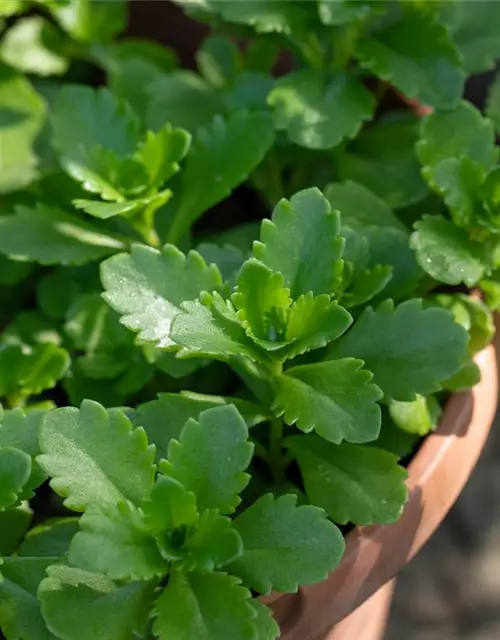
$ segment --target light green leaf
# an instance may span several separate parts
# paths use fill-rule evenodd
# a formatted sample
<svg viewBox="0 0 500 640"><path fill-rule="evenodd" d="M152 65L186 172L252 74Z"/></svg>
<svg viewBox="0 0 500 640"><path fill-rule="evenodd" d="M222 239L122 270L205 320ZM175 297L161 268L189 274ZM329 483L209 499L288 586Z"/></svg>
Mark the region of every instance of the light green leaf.
<svg viewBox="0 0 500 640"><path fill-rule="evenodd" d="M37 160L33 150L33 144L35 139L42 127L45 114L45 105L42 99L23 75L3 64L0 65L0 193L5 193L19 189L28 184L35 178Z"/></svg>
<svg viewBox="0 0 500 640"><path fill-rule="evenodd" d="M31 16L18 20L4 35L0 48L0 57L8 64L26 73L33 73L44 76L65 74L69 66L69 60L62 54L64 45L58 32L49 22L40 16Z"/></svg>
<svg viewBox="0 0 500 640"><path fill-rule="evenodd" d="M372 36L360 38L355 49L355 55L362 67L369 70L383 80L389 82L410 98L417 98L423 103L438 108L453 108L459 100L463 92L464 75L462 71L460 55L445 27L437 22L430 12L423 11L419 6L407 5L399 21L389 23L386 28Z"/></svg>
<svg viewBox="0 0 500 640"><path fill-rule="evenodd" d="M153 613L155 619L152 632L161 640L197 638L195 640L219 640L224 637L232 640L256 640L253 619L257 616L251 604L251 594L235 577L222 573L185 573L178 571L173 571L169 578L169 582L158 598Z"/></svg>
<svg viewBox="0 0 500 640"><path fill-rule="evenodd" d="M201 571L206 574L217 568L223 567L233 561L243 553L243 547L241 539L238 533L232 526L231 520L213 511L204 511L193 533L186 541L186 553L177 565L185 571Z"/></svg>
<svg viewBox="0 0 500 640"><path fill-rule="evenodd" d="M240 577L245 584L260 593L267 594L273 589L287 593L295 593L300 585L307 585L322 581L338 564L343 554L345 546L343 536L334 524L326 520L323 510L313 506L296 506L297 496L289 494L276 499L270 494L266 494L234 520L234 525L243 540L245 554L230 565L229 570Z"/></svg>
<svg viewBox="0 0 500 640"><path fill-rule="evenodd" d="M470 239L466 231L458 227L442 216L429 216L424 217L415 224L415 231L411 237L410 244L411 248L415 250L417 260L422 269L438 281L454 285L464 282L468 286L473 286L481 279L489 263L489 258L485 246Z"/></svg>
<svg viewBox="0 0 500 640"><path fill-rule="evenodd" d="M256 640L276 640L280 634L280 630L271 610L265 605L257 599L253 599L251 603L257 613L257 617L254 621L257 631L257 635Z"/></svg>
<svg viewBox="0 0 500 640"><path fill-rule="evenodd" d="M59 560L53 557L41 558L30 558L8 557L1 561L1 573L3 578L0 582L0 627L8 640L22 640L26 639L35 640L54 640L54 636L49 632L40 612L40 604L37 598L37 588L44 577L47 566Z"/></svg>
<svg viewBox="0 0 500 640"><path fill-rule="evenodd" d="M463 101L453 111L438 111L429 115L424 119L421 130L421 139L417 145L417 152L423 167L423 175L433 188L440 188L437 172L441 163L451 158L457 158L465 156L471 161L489 171L498 160L498 150L495 146L495 132L492 123L487 119L470 103Z"/></svg>
<svg viewBox="0 0 500 640"><path fill-rule="evenodd" d="M15 256L45 265L77 265L98 260L125 248L123 241L112 234L52 206L39 203L36 207L18 205L15 215L0 216L0 252L10 256Z"/></svg>
<svg viewBox="0 0 500 640"><path fill-rule="evenodd" d="M472 360L468 360L458 372L448 380L443 383L443 388L454 393L465 391L470 389L480 382L481 378L481 371L476 363Z"/></svg>
<svg viewBox="0 0 500 640"><path fill-rule="evenodd" d="M493 69L497 60L500 56L500 35L496 27L500 21L500 7L496 3L480 2L474 4L461 0L452 4L450 8L454 14L450 24L453 34L453 39L459 48L463 58L466 71L470 74L486 71Z"/></svg>
<svg viewBox="0 0 500 640"><path fill-rule="evenodd" d="M92 0L72 0L64 3L52 2L48 7L61 27L74 39L83 43L103 43L111 40L126 27L127 17L127 6L123 0L101 0L97 3Z"/></svg>
<svg viewBox="0 0 500 640"><path fill-rule="evenodd" d="M233 41L226 37L216 35L207 37L201 44L196 53L196 60L198 68L205 80L215 88L220 89L232 83L242 69L243 65L243 58L241 52L237 46Z"/></svg>
<svg viewBox="0 0 500 640"><path fill-rule="evenodd" d="M150 197L128 200L122 200L118 202L104 202L96 200L78 199L72 201L72 205L78 210L82 210L96 218L102 219L106 219L120 215L128 217L134 215L147 208L148 210L148 215L151 219L158 208L170 200L173 192L165 190Z"/></svg>
<svg viewBox="0 0 500 640"><path fill-rule="evenodd" d="M395 215L387 204L366 187L361 184L348 180L343 183L330 183L325 189L324 194L330 203L333 210L338 210L341 215L342 224L360 231L367 226L375 225L386 228L392 228L404 230L404 225Z"/></svg>
<svg viewBox="0 0 500 640"><path fill-rule="evenodd" d="M199 518L196 506L196 496L191 492L187 491L181 483L171 477L159 474L150 497L142 505L146 525L151 532L158 535L170 530L174 530L187 525L193 525Z"/></svg>
<svg viewBox="0 0 500 640"><path fill-rule="evenodd" d="M71 543L67 559L71 565L97 573L102 573L112 580L129 582L133 581L148 580L162 576L166 571L166 563L162 558L155 541L148 529L141 513L128 503L122 502L117 504L91 505L80 520L81 531L76 534Z"/></svg>
<svg viewBox="0 0 500 640"><path fill-rule="evenodd" d="M163 458L167 458L168 446L171 439L179 440L183 427L189 418L198 420L201 413L210 408L231 404L235 406L249 428L261 423L269 419L264 409L256 404L238 398L206 395L187 391L183 391L179 394L169 393L160 393L157 400L153 400L138 406L131 418L134 425L143 427L147 433L149 442L155 444L157 461Z"/></svg>
<svg viewBox="0 0 500 640"><path fill-rule="evenodd" d="M156 190L162 187L167 180L179 170L179 163L185 156L188 151L190 145L191 137L185 130L173 128L168 122L157 132L148 131L139 147L135 157L146 167L149 178L149 188Z"/></svg>
<svg viewBox="0 0 500 640"><path fill-rule="evenodd" d="M32 528L27 534L19 548L18 555L28 558L43 557L55 557L62 558L68 551L72 538L79 530L79 518L73 517L65 517L63 518L55 518L44 521L44 523Z"/></svg>
<svg viewBox="0 0 500 640"><path fill-rule="evenodd" d="M203 291L212 291L222 287L222 280L219 272L215 265L207 266L198 252L190 251L186 257L174 245L166 245L161 252L153 248L134 244L130 254L119 254L101 264L101 279L106 292L104 296L107 302L123 316L122 321L128 328L139 333L139 338L154 343L159 347L168 347L175 344L170 336L172 319L180 312L180 306L182 302L194 299Z"/></svg>
<svg viewBox="0 0 500 640"><path fill-rule="evenodd" d="M211 124L198 130L194 137L192 146L188 155L182 175L182 184L181 197L175 212L169 234L169 240L174 243L179 242L199 217L210 208L228 196L234 188L246 180L249 174L259 165L274 142L274 134L271 116L267 113L239 111L225 119L220 116L214 118Z"/></svg>
<svg viewBox="0 0 500 640"><path fill-rule="evenodd" d="M29 480L31 473L31 459L29 455L19 449L7 447L0 447L0 510L10 507L16 503L19 495L24 486Z"/></svg>
<svg viewBox="0 0 500 640"><path fill-rule="evenodd" d="M231 356L246 356L253 360L266 360L268 355L259 352L258 348L248 336L238 318L234 309L229 301L224 301L219 294L210 295L204 292L197 301L182 303L182 311L173 320L171 331L171 338L174 343L181 346L180 356L211 356L226 359Z"/></svg>
<svg viewBox="0 0 500 640"><path fill-rule="evenodd" d="M398 465L398 457L390 453L368 446L351 445L346 443L339 445L329 444L314 436L295 436L287 440L287 447L291 449L298 462L308 498L314 504L324 509L333 521L343 524L350 522L362 525L392 523L399 518L407 498L407 491L404 481L407 476L406 470Z"/></svg>
<svg viewBox="0 0 500 640"><path fill-rule="evenodd" d="M277 80L274 88L268 96L268 104L275 108L275 125L277 129L287 131L289 139L296 144L311 149L328 149L336 146L345 138L354 138L360 130L364 121L371 119L375 105L374 96L360 81L341 72L326 79L322 70L308 69L290 73Z"/></svg>
<svg viewBox="0 0 500 640"><path fill-rule="evenodd" d="M8 17L18 12L22 11L24 4L24 0L4 0L0 6L0 16L4 17Z"/></svg>
<svg viewBox="0 0 500 640"><path fill-rule="evenodd" d="M14 553L28 530L31 522L33 513L25 504L21 506L0 511L0 555L10 555ZM0 598L2 593L1 580L0 576ZM2 622L0 614L0 627Z"/></svg>
<svg viewBox="0 0 500 640"><path fill-rule="evenodd" d="M248 483L250 477L245 471L250 463L253 452L253 446L248 440L248 428L234 406L229 405L209 409L201 413L198 422L192 419L188 420L183 429L179 441L172 440L169 445L168 462L160 463L162 472L181 482L188 491L192 491L196 495L198 510L217 509L223 514L232 513L241 501L238 495Z"/></svg>
<svg viewBox="0 0 500 640"><path fill-rule="evenodd" d="M375 382L383 391L387 399L406 401L414 400L415 394L427 395L440 389L440 383L455 373L460 367L465 354L468 337L466 331L454 321L450 313L441 309L423 309L421 300L413 299L404 302L395 308L391 301L386 301L375 310L367 308L349 331L332 346L329 357L334 358L357 357L363 360L367 369L373 373Z"/></svg>
<svg viewBox="0 0 500 640"><path fill-rule="evenodd" d="M427 195L428 189L420 173L420 166L415 151L415 144L418 140L420 121L412 115L397 116L388 113L388 116L372 124L359 134L347 147L345 152L340 155L338 164L339 178L343 181L353 181L362 185L387 203L390 207L397 208L405 207L421 200ZM360 211L364 205L358 194ZM376 224L382 224L379 220Z"/></svg>
<svg viewBox="0 0 500 640"><path fill-rule="evenodd" d="M181 127L194 134L199 128L209 125L215 116L224 112L222 96L197 74L186 70L179 70L167 74L163 74L152 81L147 90L148 96L146 115L146 121L148 128L157 131L168 122L174 127Z"/></svg>
<svg viewBox="0 0 500 640"><path fill-rule="evenodd" d="M319 14L323 24L335 26L342 25L364 20L377 13L382 13L385 9L384 4L378 0L320 0L319 5Z"/></svg>
<svg viewBox="0 0 500 640"><path fill-rule="evenodd" d="M117 586L105 576L66 566L50 566L47 571L48 575L41 583L38 593L44 619L52 631L60 638L66 640L88 640L93 637L103 640L133 640L135 629L141 637L145 630L153 599L154 583L135 582L121 586Z"/></svg>
<svg viewBox="0 0 500 640"><path fill-rule="evenodd" d="M314 430L325 439L338 444L343 440L355 443L367 442L376 439L380 429L381 415L377 401L381 399L382 393L378 387L371 383L372 373L362 368L364 362L351 358L298 366L286 370L285 374L276 379L276 393L273 408L277 416L283 415L285 422L290 425L296 424L298 428L307 433Z"/></svg>
<svg viewBox="0 0 500 640"><path fill-rule="evenodd" d="M66 498L65 503L71 510L82 511L91 503L104 504L125 500L137 503L145 499L152 492L155 470L153 462L154 448L148 445L145 433L141 428L134 429L126 416L119 410L106 410L98 403L88 400L82 403L80 410L73 408L62 408L48 413L42 423L39 436L42 453L37 460L40 465L52 478L51 485L55 492Z"/></svg>
<svg viewBox="0 0 500 640"><path fill-rule="evenodd" d="M441 409L439 404L433 396L425 397L418 394L413 401L405 402L401 402L393 400L389 403L389 415L398 427L409 433L416 434L422 436L432 431L437 427L439 418L441 414Z"/></svg>
<svg viewBox="0 0 500 640"><path fill-rule="evenodd" d="M338 283L342 268L341 258L344 242L340 234L340 222L338 212L332 211L328 202L318 189L312 188L297 193L289 200L281 200L274 210L272 220L266 220L262 222L260 242L254 243L254 256L275 272L282 273L285 280L285 286L289 288L294 299L311 291L316 295L325 293L331 294Z"/></svg>

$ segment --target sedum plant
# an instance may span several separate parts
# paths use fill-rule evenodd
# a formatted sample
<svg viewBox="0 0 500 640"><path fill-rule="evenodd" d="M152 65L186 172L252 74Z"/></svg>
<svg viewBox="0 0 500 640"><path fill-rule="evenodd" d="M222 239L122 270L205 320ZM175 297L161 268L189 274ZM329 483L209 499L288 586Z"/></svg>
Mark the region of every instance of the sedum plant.
<svg viewBox="0 0 500 640"><path fill-rule="evenodd" d="M153 42L124 36L127 5L117 0L11 0L0 7L4 21L0 43L0 290L2 321L0 339L0 628L6 640L136 640L140 639L275 640L280 631L261 595L290 592L326 578L341 560L350 526L395 522L406 504L406 465L424 437L436 428L449 393L471 388L481 376L473 357L489 343L494 331L492 311L500 307L498 157L495 137L500 131L500 95L498 79L489 92L485 116L463 97L465 75L491 69L500 52L495 3L402 1L194 1L177 3L212 29L197 51L197 71L180 69L176 53Z"/></svg>

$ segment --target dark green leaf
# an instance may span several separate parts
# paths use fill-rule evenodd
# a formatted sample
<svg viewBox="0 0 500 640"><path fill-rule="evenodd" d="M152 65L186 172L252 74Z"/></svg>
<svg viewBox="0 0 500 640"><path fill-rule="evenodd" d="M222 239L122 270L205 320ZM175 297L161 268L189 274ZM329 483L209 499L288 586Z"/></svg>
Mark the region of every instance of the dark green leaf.
<svg viewBox="0 0 500 640"><path fill-rule="evenodd" d="M29 479L31 474L31 459L29 455L19 449L6 447L0 447L0 511L9 507L15 504L22 489Z"/></svg>
<svg viewBox="0 0 500 640"><path fill-rule="evenodd" d="M62 558L67 553L72 539L79 529L79 519L75 517L66 517L58 519L50 519L30 530L24 539L18 551L18 556L28 557L55 557Z"/></svg>
<svg viewBox="0 0 500 640"><path fill-rule="evenodd" d="M296 506L297 495L284 495L276 500L268 493L247 509L233 522L243 541L245 554L230 565L229 570L242 578L244 583L260 593L267 594L274 588L281 592L290 593L296 592L299 585L306 585L322 581L337 565L343 554L345 545L342 535L335 525L326 519L323 510L313 506Z"/></svg>
<svg viewBox="0 0 500 640"><path fill-rule="evenodd" d="M211 36L204 40L196 53L196 57L197 65L204 79L213 86L220 89L232 82L241 70L243 65L243 60L241 52L233 41L228 38L220 36Z"/></svg>
<svg viewBox="0 0 500 640"><path fill-rule="evenodd" d="M0 555L10 555L17 550L20 542L28 530L32 519L32 512L27 506L23 505L22 506L0 511ZM2 595L1 578L0 576L0 596ZM2 624L1 613L0 615L0 625Z"/></svg>
<svg viewBox="0 0 500 640"><path fill-rule="evenodd" d="M490 86L488 90L487 100L485 112L488 117L493 123L498 134L500 131L500 73L495 77L495 81Z"/></svg>

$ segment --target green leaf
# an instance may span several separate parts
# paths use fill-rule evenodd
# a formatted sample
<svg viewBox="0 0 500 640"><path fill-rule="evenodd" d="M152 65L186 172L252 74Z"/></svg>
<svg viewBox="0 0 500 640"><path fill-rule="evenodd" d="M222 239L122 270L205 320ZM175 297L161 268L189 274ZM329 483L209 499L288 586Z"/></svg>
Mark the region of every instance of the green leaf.
<svg viewBox="0 0 500 640"><path fill-rule="evenodd" d="M319 14L323 24L335 26L342 25L364 20L370 17L374 14L384 11L384 5L377 0L320 0L319 5Z"/></svg>
<svg viewBox="0 0 500 640"><path fill-rule="evenodd" d="M398 427L409 433L416 434L422 436L432 431L437 427L439 418L441 414L441 409L438 403L433 396L424 397L418 394L413 401L407 402L401 402L393 400L389 403L389 413L391 418Z"/></svg>
<svg viewBox="0 0 500 640"><path fill-rule="evenodd" d="M33 150L34 140L42 128L45 112L44 102L24 76L7 66L0 63L0 120L1 124L0 135L0 193L5 193L19 189L29 184L35 177L37 160Z"/></svg>
<svg viewBox="0 0 500 640"><path fill-rule="evenodd" d="M96 200L80 199L73 200L72 204L76 209L84 211L94 217L101 219L106 219L120 215L129 217L139 213L142 210L148 209L148 216L152 217L158 208L170 200L172 194L170 190L166 190L149 197L127 200L122 200L119 202L104 202Z"/></svg>
<svg viewBox="0 0 500 640"><path fill-rule="evenodd" d="M65 566L50 566L47 571L48 575L41 583L38 593L44 619L51 630L60 638L66 640L89 640L89 638L99 638L103 640L133 640L135 629L140 635L144 632L152 604L154 584L138 582L117 586L106 577L79 569Z"/></svg>
<svg viewBox="0 0 500 640"><path fill-rule="evenodd" d="M101 279L106 292L104 296L107 302L123 316L122 321L128 328L139 333L140 339L154 343L159 347L168 347L175 344L171 336L171 324L173 319L180 311L180 306L182 302L194 299L204 290L210 291L218 289L223 285L219 270L213 265L207 267L204 261L198 253L191 251L186 256L172 245L166 245L161 252L150 247L134 244L130 254L119 254L101 264Z"/></svg>
<svg viewBox="0 0 500 640"><path fill-rule="evenodd" d="M343 440L355 443L367 442L376 439L380 429L381 413L377 402L382 396L380 389L371 382L372 374L363 368L363 361L351 358L339 360L303 365L287 369L284 375L276 378L276 393L273 408L277 416L283 415L286 423L292 425L296 423L298 428L307 433L314 430L325 439L338 444Z"/></svg>
<svg viewBox="0 0 500 640"><path fill-rule="evenodd" d="M257 635L256 640L276 640L280 634L280 630L271 610L259 600L253 599L251 603L257 614L257 617L254 621L257 631Z"/></svg>
<svg viewBox="0 0 500 640"><path fill-rule="evenodd" d="M37 598L37 588L44 577L47 566L57 561L57 558L30 558L8 557L3 559L0 566L3 580L0 580L0 627L8 640L24 640L24 638L32 640L54 640L54 636L49 632L40 612L40 604Z"/></svg>
<svg viewBox="0 0 500 640"><path fill-rule="evenodd" d="M111 40L126 27L127 15L126 3L122 0L101 0L98 4L91 0L69 0L71 2L63 3L52 2L48 7L60 26L76 41L84 43L103 43Z"/></svg>
<svg viewBox="0 0 500 640"><path fill-rule="evenodd" d="M355 49L355 55L361 66L393 85L407 96L437 108L453 108L458 102L463 92L464 75L462 71L460 55L445 27L437 22L430 12L422 11L418 6L408 5L400 20L388 24L385 29L372 36L360 38Z"/></svg>
<svg viewBox="0 0 500 640"><path fill-rule="evenodd" d="M56 29L46 20L39 16L30 16L19 20L6 32L0 47L0 57L8 64L26 73L34 73L42 76L59 75L64 74L69 66L69 60L63 54L64 43Z"/></svg>
<svg viewBox="0 0 500 640"><path fill-rule="evenodd" d="M8 17L18 12L22 11L24 4L24 0L5 0L0 6L0 16L4 17Z"/></svg>
<svg viewBox="0 0 500 640"><path fill-rule="evenodd" d="M375 382L383 391L388 400L412 401L416 394L427 395L440 389L440 382L447 379L459 369L464 358L467 342L467 334L463 328L454 322L453 317L445 310L433 308L423 310L421 300L414 299L403 302L395 308L391 300L382 303L376 310L367 308L348 333L332 346L329 357L334 358L356 357L363 360L367 369L373 373Z"/></svg>
<svg viewBox="0 0 500 640"><path fill-rule="evenodd" d="M0 555L10 555L17 550L19 544L25 535L29 528L31 523L33 513L27 506L23 505L22 506L0 511ZM2 593L1 580L0 576L0 596ZM0 616L0 625L2 624L1 615Z"/></svg>
<svg viewBox="0 0 500 640"><path fill-rule="evenodd" d="M195 530L186 542L187 551L185 555L180 561L178 566L187 572L198 571L205 573L210 572L217 568L223 567L233 561L243 553L243 548L240 536L233 527L230 519L212 511L205 511L196 526Z"/></svg>
<svg viewBox="0 0 500 640"><path fill-rule="evenodd" d="M0 216L0 252L10 256L15 256L45 265L77 265L102 259L112 253L124 249L124 243L112 234L52 206L39 203L34 207L18 205L15 215Z"/></svg>
<svg viewBox="0 0 500 640"><path fill-rule="evenodd" d="M146 167L149 178L149 188L156 190L162 187L167 180L173 175L179 171L179 162L184 158L188 151L191 141L191 137L185 130L173 128L168 122L157 132L148 131L136 154L136 158Z"/></svg>
<svg viewBox="0 0 500 640"><path fill-rule="evenodd" d="M153 400L138 406L131 418L134 425L143 427L147 433L149 442L155 444L156 450L156 460L167 458L168 446L171 439L179 440L183 427L189 418L198 420L202 412L211 408L231 404L235 406L249 428L266 421L269 417L263 408L253 403L238 398L206 395L185 391L179 394L169 393L160 393L157 400Z"/></svg>
<svg viewBox="0 0 500 640"><path fill-rule="evenodd" d="M215 116L224 111L222 96L198 75L190 71L180 70L158 76L148 87L149 98L146 104L146 121L148 128L156 131L168 123L175 127L181 127L194 134L199 128L209 125Z"/></svg>
<svg viewBox="0 0 500 640"><path fill-rule="evenodd" d="M233 522L243 541L244 555L229 565L229 570L240 577L246 585L260 593L267 594L273 589L286 593L295 593L300 585L307 585L322 581L338 564L343 554L345 546L343 536L334 524L326 520L323 510L313 506L296 506L297 496L289 494L276 499L268 493L247 509Z"/></svg>
<svg viewBox="0 0 500 640"><path fill-rule="evenodd" d="M427 195L428 189L421 176L419 163L415 151L415 144L418 140L420 121L412 115L405 115L401 117L390 114L388 116L372 124L359 134L347 147L345 152L340 155L338 164L339 178L343 181L353 181L362 185L387 203L390 207L397 208L405 207L421 200ZM358 193L360 210L363 205ZM370 223L381 224L381 220Z"/></svg>
<svg viewBox="0 0 500 640"><path fill-rule="evenodd" d="M159 474L150 497L142 505L146 525L151 532L158 535L170 530L174 530L184 526L195 524L199 518L196 506L196 496L191 492L187 491L181 483L171 477Z"/></svg>
<svg viewBox="0 0 500 640"><path fill-rule="evenodd" d="M31 491L41 485L46 479L46 475L40 468L36 460L36 456L40 453L40 449L38 439L38 431L45 411L29 410L25 415L21 409L16 409L6 413L0 426L0 447L11 447L19 449L31 457L31 474L26 488Z"/></svg>
<svg viewBox="0 0 500 640"><path fill-rule="evenodd" d="M14 448L2 447L0 450L0 510L10 507L16 503L19 495L24 486L29 480L31 473L31 459L29 455L18 449Z"/></svg>
<svg viewBox="0 0 500 640"><path fill-rule="evenodd" d="M465 391L473 387L481 381L481 371L478 366L473 360L468 360L457 373L448 380L443 383L443 388L454 393Z"/></svg>
<svg viewBox="0 0 500 640"><path fill-rule="evenodd" d="M202 43L196 53L196 60L198 68L205 80L214 87L220 89L232 83L242 69L243 65L242 55L236 44L230 38L219 36L209 36Z"/></svg>
<svg viewBox="0 0 500 640"><path fill-rule="evenodd" d="M500 56L500 36L496 26L500 21L500 7L495 3L478 2L477 6L462 0L451 5L451 11L455 13L450 25L453 32L453 40L459 48L463 58L465 69L468 73L472 74L493 69L497 60Z"/></svg>
<svg viewBox="0 0 500 640"><path fill-rule="evenodd" d="M241 267L245 259L245 255L241 249L231 244L225 244L222 246L210 243L202 243L197 245L196 250L203 258L207 264L215 264L218 268L224 281L229 283L232 288L235 284L237 273Z"/></svg>
<svg viewBox="0 0 500 640"><path fill-rule="evenodd" d="M324 194L330 203L332 209L340 211L342 224L360 231L367 226L375 225L386 228L393 228L404 231L404 226L386 203L367 188L361 184L348 180L342 183L330 183L325 189Z"/></svg>
<svg viewBox="0 0 500 640"><path fill-rule="evenodd" d="M485 246L470 239L466 232L442 216L429 216L424 217L415 224L415 231L411 237L410 244L411 248L415 250L418 263L426 272L438 281L454 285L464 282L468 286L472 286L480 280L487 268L489 259Z"/></svg>
<svg viewBox="0 0 500 640"><path fill-rule="evenodd" d="M39 344L45 344L50 343L59 346L62 340L57 326L52 319L48 319L39 311L23 311L15 316L13 322L6 326L2 334L2 339L9 344L16 344L29 347Z"/></svg>
<svg viewBox="0 0 500 640"><path fill-rule="evenodd" d="M488 90L487 99L485 110L487 116L493 123L498 134L500 131L500 74L498 74Z"/></svg>
<svg viewBox="0 0 500 640"><path fill-rule="evenodd" d="M339 445L327 443L314 436L295 436L287 440L287 447L291 449L298 462L308 498L314 504L324 509L330 518L336 522L343 524L350 522L363 525L392 523L399 518L407 498L407 491L404 481L407 476L406 470L397 464L397 456L370 446L351 445L346 443Z"/></svg>
<svg viewBox="0 0 500 640"><path fill-rule="evenodd" d="M285 280L285 286L289 288L294 299L311 291L316 295L326 293L331 294L338 283L342 268L341 258L344 242L340 234L340 222L338 212L332 212L330 205L318 189L312 188L297 193L289 200L281 200L274 210L272 220L263 220L261 230L261 241L254 244L254 256L275 272L282 273Z"/></svg>
<svg viewBox="0 0 500 640"><path fill-rule="evenodd" d="M245 587L241 586L236 578L223 573L185 573L173 570L167 585L158 598L153 612L154 618L153 632L160 640L197 638L195 640L219 640L224 637L233 640L255 640L256 634L253 619L257 616L251 604L251 594Z"/></svg>
<svg viewBox="0 0 500 640"><path fill-rule="evenodd" d="M377 264L377 265L370 269L365 269L359 272L355 272L351 283L347 290L342 297L342 302L345 307L350 308L359 306L367 302L383 292L383 297L387 297L386 291L386 287L392 278L392 270L391 266Z"/></svg>
<svg viewBox="0 0 500 640"><path fill-rule="evenodd" d="M47 414L42 423L39 436L42 453L37 459L40 466L52 477L51 484L54 491L65 498L65 506L76 511L83 511L91 503L104 504L125 500L137 503L145 499L152 492L155 470L153 462L155 448L148 446L146 436L142 428L133 429L132 424L120 410L107 410L97 403L87 400L82 403L80 410L73 408L61 408Z"/></svg>
<svg viewBox="0 0 500 640"><path fill-rule="evenodd" d="M166 564L160 554L155 540L151 535L140 512L128 503L122 502L117 504L91 505L80 520L81 531L76 534L71 543L68 558L70 564L96 573L101 573L115 581L132 581L149 580L163 575L166 571Z"/></svg>
<svg viewBox="0 0 500 640"><path fill-rule="evenodd" d="M326 79L323 72L315 69L307 69L290 73L277 80L274 88L268 96L268 104L275 108L275 127L280 130L286 130L289 138L293 143L312 149L329 149L336 146L345 138L353 138L359 133L364 121L371 119L375 105L374 96L360 81L343 73L339 73Z"/></svg>
<svg viewBox="0 0 500 640"><path fill-rule="evenodd" d="M172 440L169 445L168 462L160 463L162 472L181 482L188 491L192 491L196 495L198 510L217 509L223 514L232 513L241 501L238 495L248 483L250 477L245 471L250 463L253 452L253 445L248 440L248 428L233 405L212 408L201 413L198 421L189 418L183 429L179 441Z"/></svg>
<svg viewBox="0 0 500 640"><path fill-rule="evenodd" d="M204 292L197 301L182 303L182 311L173 320L171 331L171 338L174 343L182 346L179 356L211 356L226 359L231 356L245 356L257 361L268 358L265 353L260 353L256 345L248 336L238 318L234 309L229 301L224 301L219 294L210 295Z"/></svg>
<svg viewBox="0 0 500 640"><path fill-rule="evenodd" d="M211 124L197 131L183 170L181 197L175 212L169 234L169 240L174 243L179 242L199 217L206 211L229 195L233 189L246 180L249 174L259 165L274 142L274 134L271 116L266 113L239 111L225 119L220 116L214 118Z"/></svg>
<svg viewBox="0 0 500 640"><path fill-rule="evenodd" d="M487 119L470 103L463 101L453 111L437 111L427 116L422 123L421 138L417 145L417 152L423 167L423 175L434 189L440 187L437 173L441 163L451 158L457 158L464 156L474 163L483 167L485 171L490 171L498 159L498 150L495 146L495 134L493 124Z"/></svg>
<svg viewBox="0 0 500 640"><path fill-rule="evenodd" d="M64 518L56 518L47 520L43 523L33 528L28 532L18 550L18 555L29 558L32 557L55 557L62 558L68 551L72 538L79 530L79 518L73 517L66 517Z"/></svg>

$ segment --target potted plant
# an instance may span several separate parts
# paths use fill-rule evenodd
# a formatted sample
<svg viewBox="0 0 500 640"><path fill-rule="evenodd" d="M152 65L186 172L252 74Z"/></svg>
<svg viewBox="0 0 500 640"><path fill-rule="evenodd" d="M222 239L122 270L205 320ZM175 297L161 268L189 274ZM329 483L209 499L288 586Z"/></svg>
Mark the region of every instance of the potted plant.
<svg viewBox="0 0 500 640"><path fill-rule="evenodd" d="M461 98L465 75L491 67L500 50L500 39L488 34L497 5L423 2L189 2L186 9L212 30L197 52L198 72L178 68L175 53L151 41L118 37L126 25L126 5L118 1L11 1L1 8L7 20L0 45L0 106L3 117L0 228L2 323L0 338L0 392L4 409L0 429L0 628L6 640L174 639L213 640L315 640L353 636L353 628L382 603L370 599L426 541L459 494L483 446L497 403L492 311L500 306L498 156L494 132L500 120L499 83L490 92L487 117Z"/></svg>

